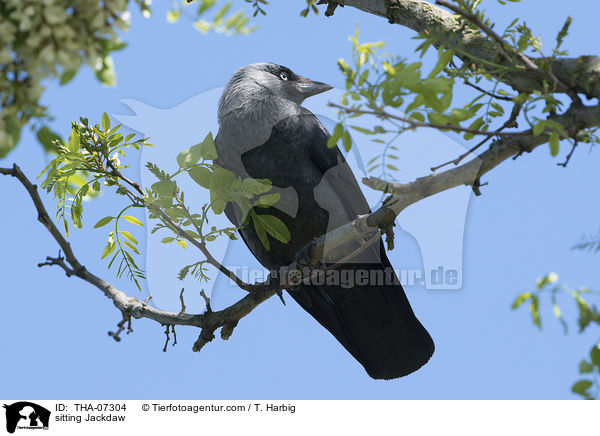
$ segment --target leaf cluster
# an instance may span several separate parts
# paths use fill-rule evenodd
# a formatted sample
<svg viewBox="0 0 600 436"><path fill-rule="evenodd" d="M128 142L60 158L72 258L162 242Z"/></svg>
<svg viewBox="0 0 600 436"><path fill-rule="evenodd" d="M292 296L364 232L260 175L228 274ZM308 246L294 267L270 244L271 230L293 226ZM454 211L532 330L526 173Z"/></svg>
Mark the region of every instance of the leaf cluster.
<svg viewBox="0 0 600 436"><path fill-rule="evenodd" d="M568 330L568 326L562 315L562 311L557 302L558 295L570 296L575 302L578 315L577 322L580 334L592 325L600 328L600 313L595 305L589 303L584 297L585 295L597 297L599 293L587 288L572 289L563 284L557 284L558 278L557 273L550 273L537 280L536 289L519 294L511 306L515 309L529 302L529 308L534 325L541 329L542 325L540 314L540 295L549 293L554 315L561 323L566 334ZM600 344L595 344L590 351L590 360L582 360L579 366L579 372L591 378L577 381L572 387L573 392L587 399L599 398L600 392Z"/></svg>

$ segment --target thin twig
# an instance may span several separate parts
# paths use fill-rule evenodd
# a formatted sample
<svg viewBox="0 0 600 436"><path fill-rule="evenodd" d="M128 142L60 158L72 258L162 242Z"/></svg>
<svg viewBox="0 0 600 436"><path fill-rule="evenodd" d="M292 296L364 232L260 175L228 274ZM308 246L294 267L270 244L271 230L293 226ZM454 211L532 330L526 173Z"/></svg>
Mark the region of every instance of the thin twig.
<svg viewBox="0 0 600 436"><path fill-rule="evenodd" d="M520 132L485 131L474 129L465 128L450 124L427 123L408 118L390 114L382 110L367 110L350 108L334 103L329 102L328 105L349 114L363 114L372 115L387 119L393 119L407 123L412 128L422 127L438 129L439 130L447 130L491 137L495 136L512 137L522 137L531 135L531 130Z"/></svg>
<svg viewBox="0 0 600 436"><path fill-rule="evenodd" d="M458 165L463 159L475 151L488 141L492 137L486 137L481 141L471 148L466 152L460 155L456 158L439 165L431 168L431 171L434 172L443 167L450 164ZM513 107L511 114L508 119L497 131L501 131L506 128L513 127L517 127L516 120L521 110L522 104L516 103Z"/></svg>
<svg viewBox="0 0 600 436"><path fill-rule="evenodd" d="M204 291L204 289L203 288L200 292L201 298L202 296L205 302L207 312L212 312L212 309L210 304L210 300Z"/></svg>
<svg viewBox="0 0 600 436"><path fill-rule="evenodd" d="M560 163L557 163L557 165L566 168L566 167L570 161L573 154L578 145L578 140L575 138L573 141L572 147L569 153L566 157L564 162Z"/></svg>
<svg viewBox="0 0 600 436"><path fill-rule="evenodd" d="M263 290L271 284L267 282L256 284L250 284L245 282L238 277L230 270L215 259L207 248L204 242L200 242L174 222L162 209L158 208L152 208L152 212L157 213L165 224L177 235L185 239L201 251L209 263L231 279L238 287L248 292L253 292ZM144 204L144 198L145 194L139 184L130 180L121 173L117 168L113 166L111 161L109 161L112 173L116 177L124 181L135 189L142 197L135 196L141 204Z"/></svg>
<svg viewBox="0 0 600 436"><path fill-rule="evenodd" d="M513 97L504 96L488 91L471 82L467 79L465 78L463 83L475 89L480 92L492 97L495 99L507 101L513 101Z"/></svg>
<svg viewBox="0 0 600 436"><path fill-rule="evenodd" d="M180 299L181 307L180 314L181 314L185 313L186 307L185 303L184 302L184 298L183 296L185 288L182 288L180 294Z"/></svg>

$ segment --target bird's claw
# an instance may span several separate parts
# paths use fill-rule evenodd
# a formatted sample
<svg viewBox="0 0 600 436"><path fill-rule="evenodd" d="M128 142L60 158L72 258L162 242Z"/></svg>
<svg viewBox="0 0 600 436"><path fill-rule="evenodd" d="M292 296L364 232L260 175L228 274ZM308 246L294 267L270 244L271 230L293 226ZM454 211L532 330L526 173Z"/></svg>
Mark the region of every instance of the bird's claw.
<svg viewBox="0 0 600 436"><path fill-rule="evenodd" d="M306 267L310 269L318 269L324 266L322 256L322 249L313 239L306 244L296 253L295 260L297 264L301 267Z"/></svg>

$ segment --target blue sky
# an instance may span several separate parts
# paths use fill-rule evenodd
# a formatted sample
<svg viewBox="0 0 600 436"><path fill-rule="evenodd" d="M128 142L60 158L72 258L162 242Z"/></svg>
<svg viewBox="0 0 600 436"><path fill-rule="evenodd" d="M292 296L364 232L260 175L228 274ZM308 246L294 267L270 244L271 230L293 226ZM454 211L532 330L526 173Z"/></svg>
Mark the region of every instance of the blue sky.
<svg viewBox="0 0 600 436"><path fill-rule="evenodd" d="M510 306L516 295L533 287L537 277L554 270L571 286L598 287L598 257L569 249L582 233L597 231L600 187L591 181L598 164L598 155L582 146L566 169L556 166L567 150L566 145L557 160L551 158L546 146L497 168L484 178L483 196L470 199L465 219L463 253L463 287L459 290L438 291L412 287L406 290L415 311L434 339L437 349L431 361L415 374L393 381L374 381L332 337L290 299L285 308L277 298L268 301L242 320L229 341L214 340L198 354L190 352L198 330L177 328L178 345L163 353L163 327L148 320L134 320L134 332L117 343L106 335L120 319L120 314L100 292L80 280L67 278L58 268L37 269L36 264L59 250L45 229L37 222L34 207L22 187L7 177L0 180L4 209L0 222L4 230L3 281L0 346L4 349L2 397L59 399L74 398L158 398L421 399L515 399L574 398L569 388L577 378L577 366L598 336L592 331L578 336L574 323L567 337L553 317L549 301L542 301L542 333L532 326L527 310L511 311ZM350 56L348 37L359 22L361 41L386 40L386 50L415 60L411 31L346 7L327 20L322 16L302 19L297 16L304 2L272 2L266 18L258 17L259 30L247 37L198 34L189 22L165 23L165 6L156 1L154 17L146 21L133 9L132 29L123 36L130 46L115 55L117 87L101 87L87 68L65 87L50 82L43 99L54 116L53 129L66 135L71 121L82 115L97 121L104 110L112 115L133 113L121 100L136 100L166 113L152 112L162 124L160 132L173 141L159 141L167 157L196 137L202 137L212 126L202 115L188 111L168 122L180 104L225 84L230 75L243 64L272 60L306 76L343 89L343 78L336 66L337 58ZM535 0L502 7L490 0L488 8L500 25L522 16L550 47L567 14L574 18L571 34L564 43L571 55L596 54L598 34L593 1L564 2ZM84 230L72 233L71 242L80 260L89 269L133 296L138 292L125 280L116 279L99 258L106 236L103 230L90 230L94 223L117 207L108 194L87 205ZM4 167L17 162L29 177L37 176L47 159L30 133L24 132L20 146L0 163ZM420 268L423 262L416 238L399 229L397 247L389 256L396 268ZM443 150L428 147L433 137L431 132L419 132L401 140L411 144L410 155L420 160L418 149L442 161ZM241 296L243 292L223 285L213 300L218 307ZM240 247L232 250L232 262L253 264L251 256ZM445 213L442 201L422 224L425 229ZM568 299L562 304L566 319L574 319L573 303ZM406 162L403 177L413 178L411 162ZM47 196L45 205L53 212L55 203ZM160 264L160 253L152 254Z"/></svg>

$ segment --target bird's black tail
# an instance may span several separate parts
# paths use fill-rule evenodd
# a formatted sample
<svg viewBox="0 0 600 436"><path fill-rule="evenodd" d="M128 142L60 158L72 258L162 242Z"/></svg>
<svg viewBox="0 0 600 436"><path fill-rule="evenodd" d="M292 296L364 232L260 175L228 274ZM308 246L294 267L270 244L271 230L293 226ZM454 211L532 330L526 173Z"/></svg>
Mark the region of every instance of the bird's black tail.
<svg viewBox="0 0 600 436"><path fill-rule="evenodd" d="M403 290L391 267L384 250L381 245L381 264L347 264L340 267L343 272L336 277L362 279L362 284L349 287L324 283L300 286L290 291L290 295L337 339L364 367L369 375L375 379L391 379L408 375L423 366L430 358L435 350L433 340L414 314ZM366 276L369 284L364 285Z"/></svg>

